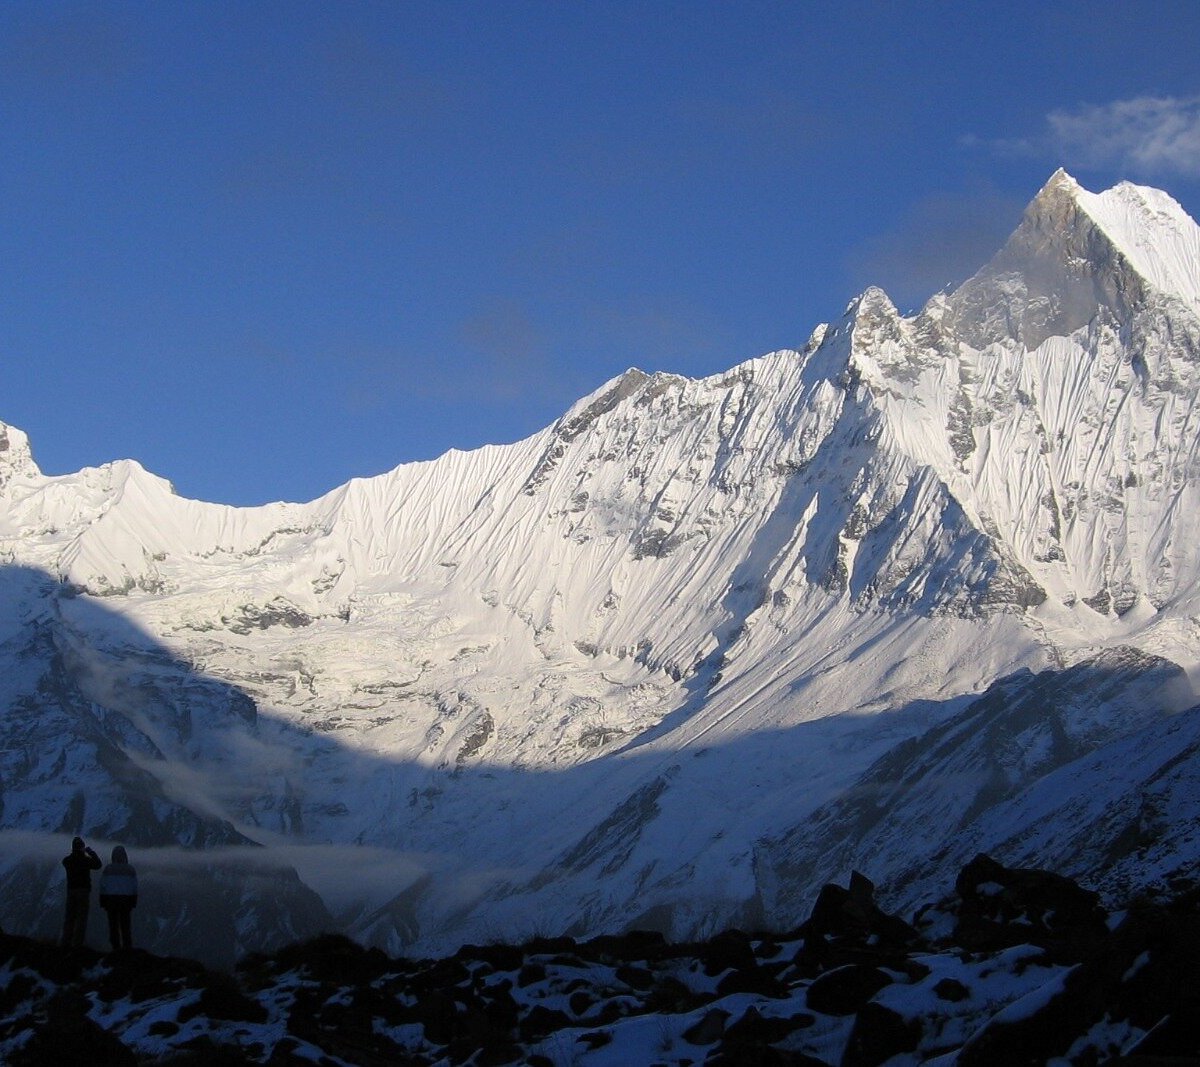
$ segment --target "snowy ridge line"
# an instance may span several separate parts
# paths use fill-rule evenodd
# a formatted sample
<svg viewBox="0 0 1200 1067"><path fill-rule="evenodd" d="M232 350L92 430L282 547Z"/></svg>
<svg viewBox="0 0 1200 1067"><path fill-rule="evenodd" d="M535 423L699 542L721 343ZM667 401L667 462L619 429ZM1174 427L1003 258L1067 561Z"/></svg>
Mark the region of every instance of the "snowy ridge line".
<svg viewBox="0 0 1200 1067"><path fill-rule="evenodd" d="M1200 229L1175 200L1161 190L1124 182L1100 194L1093 194L1083 189L1063 172L1064 180L1072 181L1077 202L1130 260L1135 269L1148 281L1163 292L1180 298L1194 310L1200 310Z"/></svg>

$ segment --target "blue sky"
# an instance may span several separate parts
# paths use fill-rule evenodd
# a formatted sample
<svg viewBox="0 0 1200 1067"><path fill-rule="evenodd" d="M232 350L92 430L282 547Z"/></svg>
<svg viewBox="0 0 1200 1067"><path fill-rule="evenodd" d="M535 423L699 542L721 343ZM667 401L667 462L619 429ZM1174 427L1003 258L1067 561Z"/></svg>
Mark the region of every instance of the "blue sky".
<svg viewBox="0 0 1200 1067"><path fill-rule="evenodd" d="M1169 190L1193 216L1200 214L1200 3L779 3L639 2L31 3L0 5L0 419L25 429L48 474L133 456L189 496L238 504L310 499L347 480L456 448L520 439L549 423L578 398L631 365L702 377L779 347L797 346L868 284L880 284L905 308L974 272L1014 226L1022 208L1059 164L1097 191L1125 177Z"/></svg>

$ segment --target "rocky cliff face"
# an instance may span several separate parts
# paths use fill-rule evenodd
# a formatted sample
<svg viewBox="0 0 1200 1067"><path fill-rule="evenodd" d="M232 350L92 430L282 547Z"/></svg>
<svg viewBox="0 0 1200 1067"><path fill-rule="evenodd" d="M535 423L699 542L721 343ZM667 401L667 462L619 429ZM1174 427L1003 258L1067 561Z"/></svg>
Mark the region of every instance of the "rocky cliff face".
<svg viewBox="0 0 1200 1067"><path fill-rule="evenodd" d="M4 427L0 457L0 658L3 866L10 887L36 866L53 883L59 836L78 832L139 847L167 873L253 868L320 896L268 919L252 879L236 907L244 947L277 935L293 913L403 950L546 927L583 933L638 924L686 937L734 919L767 922L792 911L851 860L901 895L909 862L1005 846L1031 793L1056 774L1071 776L1070 795L1110 795L1100 776L1136 747L1140 789L1159 782L1156 859L1139 870L1114 814L1111 834L1094 826L1102 807L1043 804L1048 821L1021 843L1023 863L1085 823L1095 832L1070 873L1085 874L1116 848L1128 885L1155 883L1195 861L1183 824L1196 806L1188 775L1154 769L1186 750L1200 578L1196 556L1200 230L1164 193L1126 185L1092 195L1060 172L1037 197L1010 242L976 277L908 319L873 289L796 351L775 352L703 381L627 371L525 442L446 456L341 487L314 502L239 509L179 499L167 483L128 461L53 479L39 474L20 431ZM32 905L6 904L5 928L33 924ZM204 940L178 907L162 926ZM1074 727L1100 708L1105 729ZM866 817L864 795L884 806Z"/></svg>

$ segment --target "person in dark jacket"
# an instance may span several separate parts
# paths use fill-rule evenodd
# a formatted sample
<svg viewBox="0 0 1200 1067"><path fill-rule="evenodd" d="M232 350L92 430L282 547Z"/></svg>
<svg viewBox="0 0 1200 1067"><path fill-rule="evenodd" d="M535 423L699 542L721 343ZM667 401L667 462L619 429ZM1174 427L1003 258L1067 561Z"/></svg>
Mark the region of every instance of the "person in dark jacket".
<svg viewBox="0 0 1200 1067"><path fill-rule="evenodd" d="M122 846L116 846L112 853L112 862L105 867L101 876L99 888L99 900L101 907L105 909L108 918L110 943L113 951L132 949L131 926L131 913L137 902L138 885L136 871L128 861L126 849Z"/></svg>
<svg viewBox="0 0 1200 1067"><path fill-rule="evenodd" d="M80 837L74 837L71 853L62 860L67 879L66 904L62 941L64 947L77 947L83 945L85 940L91 892L91 871L100 869L102 865L100 858Z"/></svg>

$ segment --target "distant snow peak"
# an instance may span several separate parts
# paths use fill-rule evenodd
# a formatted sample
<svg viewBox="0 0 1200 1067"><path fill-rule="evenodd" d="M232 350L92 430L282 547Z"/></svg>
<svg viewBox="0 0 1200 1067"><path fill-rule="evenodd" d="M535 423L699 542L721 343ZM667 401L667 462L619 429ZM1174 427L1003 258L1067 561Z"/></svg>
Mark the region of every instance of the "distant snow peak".
<svg viewBox="0 0 1200 1067"><path fill-rule="evenodd" d="M33 458L27 435L21 430L0 421L0 487L4 486L8 481L15 477L35 478L41 474Z"/></svg>
<svg viewBox="0 0 1200 1067"><path fill-rule="evenodd" d="M1016 340L1032 351L1052 336L1068 336L1099 318L1126 325L1141 310L1166 300L1181 303L1193 316L1200 312L1200 230L1171 198L1155 190L1124 183L1101 194L1090 194L1061 169L1051 178L1028 207L1018 228L991 262L949 296L950 319L960 338L978 348Z"/></svg>
<svg viewBox="0 0 1200 1067"><path fill-rule="evenodd" d="M1165 295L1179 299L1194 312L1200 313L1200 228L1174 199L1161 190L1123 182L1103 193L1093 194L1082 190L1076 195L1080 206L1121 251L1134 270L1152 286Z"/></svg>

